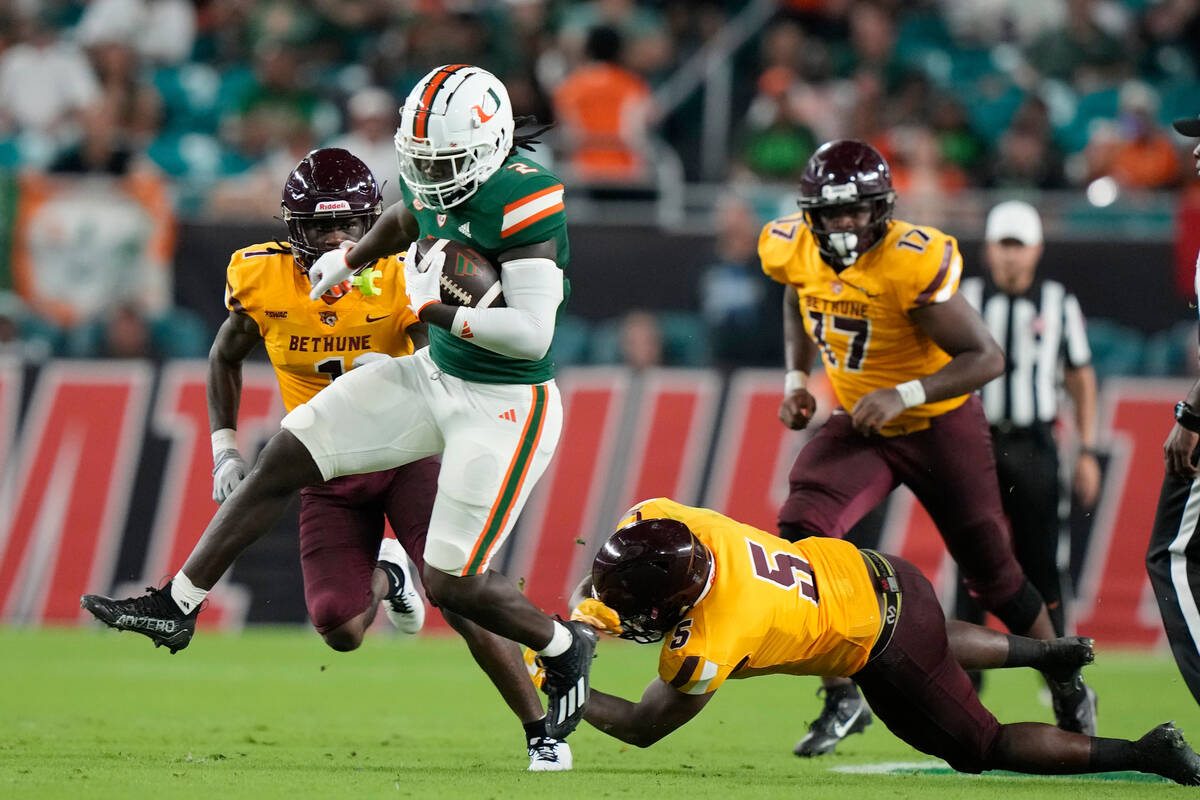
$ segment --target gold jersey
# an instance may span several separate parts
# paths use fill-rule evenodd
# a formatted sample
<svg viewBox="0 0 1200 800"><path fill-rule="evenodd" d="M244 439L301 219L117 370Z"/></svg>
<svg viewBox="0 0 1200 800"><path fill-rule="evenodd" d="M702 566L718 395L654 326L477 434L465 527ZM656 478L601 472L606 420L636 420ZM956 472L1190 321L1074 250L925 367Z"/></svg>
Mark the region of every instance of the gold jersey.
<svg viewBox="0 0 1200 800"><path fill-rule="evenodd" d="M892 220L883 240L838 274L820 256L816 239L799 214L768 222L760 235L759 254L764 272L775 281L791 286L797 293L805 330L818 347L839 404L849 412L864 394L931 375L951 359L908 315L912 310L951 299L958 288L963 264L955 239L933 228ZM968 397L964 395L909 408L881 429L884 436L910 433L928 427L930 419L959 407Z"/></svg>
<svg viewBox="0 0 1200 800"><path fill-rule="evenodd" d="M863 668L882 626L877 597L859 549L846 541L816 536L793 543L706 509L689 507L662 497L635 505L621 525L645 518L669 518L684 523L712 552L716 566L711 586L689 613L664 640L659 661L659 677L684 693L701 694L714 691L727 679L779 673L802 675L848 676Z"/></svg>
<svg viewBox="0 0 1200 800"><path fill-rule="evenodd" d="M399 357L414 352L406 330L418 320L408 308L401 259L395 255L373 265L379 274L373 283L380 294L368 297L355 288L331 304L322 299L309 300L311 286L308 277L296 267L288 243L270 242L244 248L233 253L227 271L226 305L232 310L249 315L257 324L279 382L283 403L288 411L305 402L349 368L357 356L373 351Z"/></svg>

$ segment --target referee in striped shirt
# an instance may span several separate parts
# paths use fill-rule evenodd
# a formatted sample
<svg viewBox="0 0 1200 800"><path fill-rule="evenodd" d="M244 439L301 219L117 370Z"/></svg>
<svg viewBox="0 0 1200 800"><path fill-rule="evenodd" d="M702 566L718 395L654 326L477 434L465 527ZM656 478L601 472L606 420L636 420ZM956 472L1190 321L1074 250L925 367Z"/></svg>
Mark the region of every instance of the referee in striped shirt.
<svg viewBox="0 0 1200 800"><path fill-rule="evenodd" d="M1057 556L1066 500L1062 487L1058 447L1052 430L1059 413L1059 391L1062 386L1072 401L1079 446L1073 474L1075 494L1085 507L1093 506L1099 489L1100 471L1095 450L1096 381L1078 300L1058 282L1036 278L1036 269L1043 252L1042 225L1037 210L1026 202L1008 201L993 207L986 220L984 257L989 277L964 280L960 292L981 314L991 332L1006 354L1006 372L982 388L982 399L992 433L1002 500L1012 528L1015 553L1027 576L1044 599L1057 635L1066 633L1065 593ZM982 613L960 588L956 612L963 619L982 621Z"/></svg>
<svg viewBox="0 0 1200 800"><path fill-rule="evenodd" d="M1200 483L1197 468L1197 445L1200 432L1200 381L1196 381L1188 394L1175 408L1175 423L1164 444L1165 472L1146 558L1147 568L1174 657L1186 684L1196 701L1200 703L1200 563ZM1174 121L1174 128L1186 137L1200 137L1200 118L1186 118ZM1200 143L1192 150L1200 173ZM1200 292L1200 257L1198 255L1196 285Z"/></svg>

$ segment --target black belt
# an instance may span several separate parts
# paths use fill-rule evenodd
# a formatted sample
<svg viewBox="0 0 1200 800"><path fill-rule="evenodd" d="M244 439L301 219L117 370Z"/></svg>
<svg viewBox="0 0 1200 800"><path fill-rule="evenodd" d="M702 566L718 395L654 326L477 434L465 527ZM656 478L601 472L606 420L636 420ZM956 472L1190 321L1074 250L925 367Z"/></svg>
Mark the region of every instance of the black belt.
<svg viewBox="0 0 1200 800"><path fill-rule="evenodd" d="M902 593L894 570L889 562L877 552L869 549L861 549L860 551L871 568L873 583L884 600L884 612L882 628L869 654L868 664L886 650L894 635L900 616Z"/></svg>

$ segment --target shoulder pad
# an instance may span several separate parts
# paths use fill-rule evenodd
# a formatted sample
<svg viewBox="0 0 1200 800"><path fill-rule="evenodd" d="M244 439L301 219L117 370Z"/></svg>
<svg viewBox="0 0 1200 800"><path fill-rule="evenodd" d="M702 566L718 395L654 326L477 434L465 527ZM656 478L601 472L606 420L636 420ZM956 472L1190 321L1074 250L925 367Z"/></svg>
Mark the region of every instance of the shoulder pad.
<svg viewBox="0 0 1200 800"><path fill-rule="evenodd" d="M758 251L764 273L778 282L787 283L786 266L795 253L799 239L803 232L804 226L802 215L798 214L768 222L763 228L759 236Z"/></svg>

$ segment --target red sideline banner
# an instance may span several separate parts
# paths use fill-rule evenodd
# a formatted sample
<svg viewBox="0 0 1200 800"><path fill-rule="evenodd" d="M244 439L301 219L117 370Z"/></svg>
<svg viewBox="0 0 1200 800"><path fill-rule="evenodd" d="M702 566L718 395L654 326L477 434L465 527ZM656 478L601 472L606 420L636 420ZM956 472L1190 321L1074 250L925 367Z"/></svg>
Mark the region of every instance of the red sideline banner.
<svg viewBox="0 0 1200 800"><path fill-rule="evenodd" d="M203 362L173 362L158 368L139 362L58 361L36 368L0 360L0 506L7 510L0 522L0 622L19 625L78 624L89 619L77 603L85 591L137 592L179 568L213 513ZM783 377L775 370L743 370L726 377L713 370L653 370L637 373L619 368L580 368L565 371L560 379L566 419L557 455L531 498L500 565L539 606L558 614L593 553L625 509L641 499L662 495L713 508L771 532L785 492L788 467L809 434L786 431L776 417ZM1075 618L1079 632L1108 645L1150 647L1164 639L1143 561L1162 474L1161 444L1171 425L1170 407L1190 388L1187 380L1108 380L1101 393L1100 441L1110 455L1081 577ZM293 517L252 548L212 593L203 624L233 629L248 621L304 621ZM939 588L948 582L945 549L925 512L902 489L889 505L880 547L916 562ZM245 372L239 426L240 445L250 453L275 430L282 413L274 377L268 367L254 366ZM816 380L821 422L831 405L827 384Z"/></svg>

